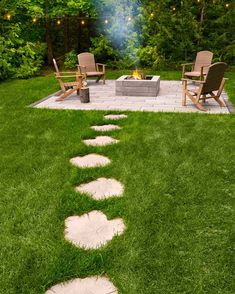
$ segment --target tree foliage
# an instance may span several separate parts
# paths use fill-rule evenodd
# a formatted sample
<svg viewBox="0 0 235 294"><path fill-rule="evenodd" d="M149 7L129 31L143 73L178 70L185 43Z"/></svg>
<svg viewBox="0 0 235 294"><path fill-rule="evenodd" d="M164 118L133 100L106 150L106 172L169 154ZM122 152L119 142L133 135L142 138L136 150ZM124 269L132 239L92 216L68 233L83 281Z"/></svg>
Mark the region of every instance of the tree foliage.
<svg viewBox="0 0 235 294"><path fill-rule="evenodd" d="M235 21L235 0L160 0L156 1L142 0L45 0L1 0L0 5L0 49L1 56L0 67L1 71L0 78L2 79L15 76L20 77L27 77L36 73L43 63L50 64L53 57L61 57L66 56L66 65L71 66L77 53L90 50L94 53L101 62L107 62L114 67L121 67L148 66L156 68L175 67L184 60L192 60L195 56L196 52L200 50L209 50L214 52L214 61L223 60L230 64L235 64L235 43L234 39ZM43 50L45 42L47 47L46 58L44 58Z"/></svg>

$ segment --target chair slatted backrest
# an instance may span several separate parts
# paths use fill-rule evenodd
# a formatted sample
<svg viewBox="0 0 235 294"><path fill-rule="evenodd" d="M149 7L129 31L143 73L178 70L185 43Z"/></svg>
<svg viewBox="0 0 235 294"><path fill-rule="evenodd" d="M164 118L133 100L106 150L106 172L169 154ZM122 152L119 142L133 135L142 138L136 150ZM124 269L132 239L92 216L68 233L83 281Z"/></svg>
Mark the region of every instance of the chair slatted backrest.
<svg viewBox="0 0 235 294"><path fill-rule="evenodd" d="M201 71L201 67L206 66L207 66L211 65L213 57L213 53L209 51L200 51L199 53L198 51L196 58L194 67L194 71ZM204 73L207 73L208 71L208 67L206 67L203 69Z"/></svg>
<svg viewBox="0 0 235 294"><path fill-rule="evenodd" d="M82 53L78 55L78 61L80 66L85 66L86 68L86 72L95 72L97 71L96 66L94 55L92 53L84 52L86 53Z"/></svg>
<svg viewBox="0 0 235 294"><path fill-rule="evenodd" d="M58 73L59 75L59 71L57 63L55 59L53 57L53 63L57 74Z"/></svg>
<svg viewBox="0 0 235 294"><path fill-rule="evenodd" d="M212 93L211 92L219 90L221 84L227 67L227 64L222 62L217 62L209 67L207 76L206 77L204 86L203 84L202 94Z"/></svg>

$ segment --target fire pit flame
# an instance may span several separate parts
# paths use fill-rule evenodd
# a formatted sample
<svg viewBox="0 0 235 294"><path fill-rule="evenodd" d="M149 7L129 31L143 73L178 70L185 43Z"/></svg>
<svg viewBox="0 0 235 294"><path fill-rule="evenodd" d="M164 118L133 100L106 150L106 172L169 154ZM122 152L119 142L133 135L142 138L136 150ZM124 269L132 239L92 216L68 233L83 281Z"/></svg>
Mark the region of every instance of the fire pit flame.
<svg viewBox="0 0 235 294"><path fill-rule="evenodd" d="M137 69L133 71L132 76L135 80L142 80L142 76L139 70Z"/></svg>

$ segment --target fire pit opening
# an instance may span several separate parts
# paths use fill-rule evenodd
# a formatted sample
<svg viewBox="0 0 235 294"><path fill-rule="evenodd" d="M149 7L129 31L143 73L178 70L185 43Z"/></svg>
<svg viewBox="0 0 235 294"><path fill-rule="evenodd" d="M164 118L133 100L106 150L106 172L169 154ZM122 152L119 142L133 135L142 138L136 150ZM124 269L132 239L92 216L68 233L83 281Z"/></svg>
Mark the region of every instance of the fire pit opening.
<svg viewBox="0 0 235 294"><path fill-rule="evenodd" d="M153 76L144 76L140 79L136 79L131 75L128 76L124 79L129 80L152 80Z"/></svg>
<svg viewBox="0 0 235 294"><path fill-rule="evenodd" d="M132 75L125 76L127 77L124 79L129 80L152 80L153 76L149 76L149 75L146 76L141 72L142 71L137 69L133 71Z"/></svg>

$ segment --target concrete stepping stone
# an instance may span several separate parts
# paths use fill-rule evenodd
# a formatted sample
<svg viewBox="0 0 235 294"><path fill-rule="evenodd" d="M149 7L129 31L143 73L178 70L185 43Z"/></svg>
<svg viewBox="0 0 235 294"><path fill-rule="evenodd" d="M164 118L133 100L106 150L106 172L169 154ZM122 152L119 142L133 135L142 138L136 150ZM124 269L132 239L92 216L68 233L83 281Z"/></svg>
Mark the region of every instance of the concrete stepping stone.
<svg viewBox="0 0 235 294"><path fill-rule="evenodd" d="M110 120L117 120L127 118L128 116L124 114L108 114L110 115L105 115L104 118Z"/></svg>
<svg viewBox="0 0 235 294"><path fill-rule="evenodd" d="M80 156L70 159L71 164L72 164L75 166L82 168L89 168L102 167L107 165L111 163L111 160L108 158L104 156L96 154L91 154L84 156L80 157Z"/></svg>
<svg viewBox="0 0 235 294"><path fill-rule="evenodd" d="M93 126L90 128L96 131L105 132L116 130L122 129L119 127L119 126L111 124L106 124L108 125L95 126Z"/></svg>
<svg viewBox="0 0 235 294"><path fill-rule="evenodd" d="M58 284L47 290L45 294L118 294L118 291L114 285L110 282L108 278L104 277L90 277L82 279L79 278L71 280L67 282Z"/></svg>
<svg viewBox="0 0 235 294"><path fill-rule="evenodd" d="M70 242L74 245L86 249L96 249L104 245L109 241L111 241L114 236L122 234L124 232L125 226L123 222L120 218L112 220L108 220L105 214L99 211L92 211L88 213L81 216L74 216L68 217L65 221L65 239Z"/></svg>
<svg viewBox="0 0 235 294"><path fill-rule="evenodd" d="M86 144L84 145L91 146L105 146L110 144L114 144L119 142L120 141L112 138L113 137L105 136L99 136L94 139L90 139L84 140L82 141Z"/></svg>
<svg viewBox="0 0 235 294"><path fill-rule="evenodd" d="M82 193L86 193L90 195L93 199L97 200L101 200L112 197L118 197L122 196L124 189L123 185L121 183L114 179L113 179L100 178L96 180L86 184L83 184L75 188L76 191Z"/></svg>

